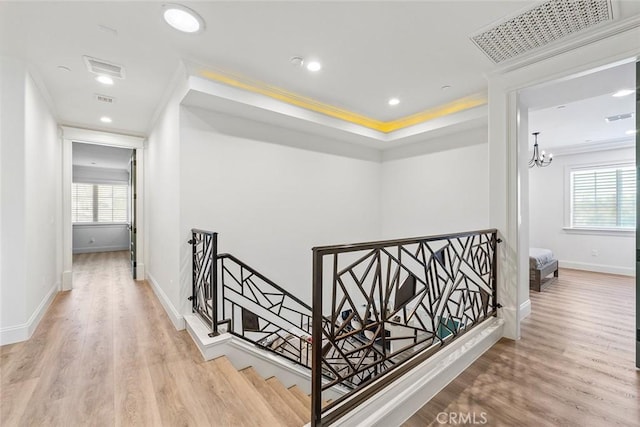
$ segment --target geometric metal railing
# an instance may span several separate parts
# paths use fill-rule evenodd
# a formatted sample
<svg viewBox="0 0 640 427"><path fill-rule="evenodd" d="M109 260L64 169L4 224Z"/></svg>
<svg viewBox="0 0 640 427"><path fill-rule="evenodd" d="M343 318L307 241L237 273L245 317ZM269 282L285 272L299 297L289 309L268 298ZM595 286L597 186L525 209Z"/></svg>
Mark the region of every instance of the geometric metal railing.
<svg viewBox="0 0 640 427"><path fill-rule="evenodd" d="M219 258L221 265L222 317L228 326L226 331L299 364L310 368L311 356L311 307L277 285L272 281L232 255L223 253Z"/></svg>
<svg viewBox="0 0 640 427"><path fill-rule="evenodd" d="M192 296L192 312L198 313L211 330L210 336L217 335L225 324L227 332L306 367L310 369L311 355L311 307L292 295L263 275L231 254L218 254L217 233L192 228L192 238L188 243L192 244L193 259Z"/></svg>
<svg viewBox="0 0 640 427"><path fill-rule="evenodd" d="M217 264L216 260L217 256L217 233L210 232L196 229L192 229L192 238L188 242L192 247L192 293L189 299L192 303L192 311L200 315L211 330L210 336L216 335L218 330L217 317L212 313L211 306L217 307Z"/></svg>
<svg viewBox="0 0 640 427"><path fill-rule="evenodd" d="M496 275L496 260L497 230L492 229L447 235L313 248L313 318L312 343L323 343L312 347L312 426L330 425L347 412L444 347L488 318L497 314ZM351 391L322 408L323 391L340 384Z"/></svg>

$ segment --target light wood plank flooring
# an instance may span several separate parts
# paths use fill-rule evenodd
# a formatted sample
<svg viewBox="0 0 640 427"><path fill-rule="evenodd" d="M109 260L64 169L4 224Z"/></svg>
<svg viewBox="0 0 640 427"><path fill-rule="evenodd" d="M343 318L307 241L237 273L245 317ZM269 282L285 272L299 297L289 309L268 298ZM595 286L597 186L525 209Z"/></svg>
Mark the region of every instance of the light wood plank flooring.
<svg viewBox="0 0 640 427"><path fill-rule="evenodd" d="M0 426L112 426L116 425L185 426L269 426L290 424L277 421L255 389L247 388L248 383L224 358L206 363L186 332L175 330L148 284L134 281L130 278L127 251L98 254L85 254L74 257L74 291L59 293L30 341L0 347L0 385L1 389ZM250 393L257 399L247 402Z"/></svg>
<svg viewBox="0 0 640 427"><path fill-rule="evenodd" d="M405 427L453 425L477 425L498 426L578 426L583 427L640 426L640 371L635 369L635 285L634 278L561 269L559 280L544 291L531 293L532 315L522 323L522 337L520 341L502 340L481 357L418 412L405 423Z"/></svg>
<svg viewBox="0 0 640 427"><path fill-rule="evenodd" d="M264 408L248 407L242 398L244 384L258 382L253 372L243 371L244 380L224 375L229 362L203 362L201 356L185 331L176 331L148 285L130 280L127 252L78 255L74 261L74 290L58 295L32 338L26 342L0 347L0 425L104 426L121 425L234 425L261 426L286 425ZM640 374L634 367L634 287L632 278L562 270L560 280L544 292L532 294L533 314L523 323L523 338L517 342L502 340L409 420L405 426L468 425L473 423L439 422L438 413L476 413L475 423L483 422L482 413L490 426L637 426L640 419ZM295 424L297 410L280 409ZM264 402L279 399L265 396ZM275 386L272 379L266 385Z"/></svg>

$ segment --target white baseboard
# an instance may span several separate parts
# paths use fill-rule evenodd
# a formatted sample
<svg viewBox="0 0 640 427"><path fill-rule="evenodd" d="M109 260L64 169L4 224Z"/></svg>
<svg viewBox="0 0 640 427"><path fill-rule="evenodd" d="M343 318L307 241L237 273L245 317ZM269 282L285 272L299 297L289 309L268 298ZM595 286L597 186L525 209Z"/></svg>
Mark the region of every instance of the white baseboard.
<svg viewBox="0 0 640 427"><path fill-rule="evenodd" d="M520 305L519 312L519 320L522 320L528 317L531 313L531 303L530 299L528 299Z"/></svg>
<svg viewBox="0 0 640 427"><path fill-rule="evenodd" d="M137 263L136 266L136 273L137 281L141 281L145 280L146 275L145 270L145 265L142 263Z"/></svg>
<svg viewBox="0 0 640 427"><path fill-rule="evenodd" d="M183 315L178 312L168 297L151 274L147 273L147 277L152 289L165 310L170 319L174 326L177 330L181 330L185 329L185 324Z"/></svg>
<svg viewBox="0 0 640 427"><path fill-rule="evenodd" d="M60 288L60 283L56 283L48 292L38 306L26 323L7 327L0 329L0 345L5 345L28 340L32 336L40 322Z"/></svg>
<svg viewBox="0 0 640 427"><path fill-rule="evenodd" d="M359 427L370 426L383 427L402 424L491 347L502 337L504 321L498 318L491 318L437 353L401 378L393 384L364 403L339 420L339 426L344 427Z"/></svg>
<svg viewBox="0 0 640 427"><path fill-rule="evenodd" d="M597 264L578 262L559 260L559 268L564 268L581 270L604 273L621 275L630 276L635 276L635 267L626 267L616 266Z"/></svg>
<svg viewBox="0 0 640 427"><path fill-rule="evenodd" d="M73 274L71 270L67 270L69 271L64 271L62 274L62 285L61 290L63 291L67 291L72 289L73 283Z"/></svg>
<svg viewBox="0 0 640 427"><path fill-rule="evenodd" d="M93 247L77 248L73 248L73 254L87 253L108 252L114 251L118 251L129 250L129 246L100 246L96 247L92 246Z"/></svg>

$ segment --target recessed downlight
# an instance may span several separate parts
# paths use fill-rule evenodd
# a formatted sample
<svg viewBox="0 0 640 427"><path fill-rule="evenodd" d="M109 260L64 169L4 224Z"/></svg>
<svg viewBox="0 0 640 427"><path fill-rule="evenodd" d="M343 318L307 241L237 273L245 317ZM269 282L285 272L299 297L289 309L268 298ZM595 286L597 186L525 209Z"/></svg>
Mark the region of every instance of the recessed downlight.
<svg viewBox="0 0 640 427"><path fill-rule="evenodd" d="M58 65L57 68L58 69L62 71L69 72L72 70L69 67L61 65Z"/></svg>
<svg viewBox="0 0 640 427"><path fill-rule="evenodd" d="M165 4L163 7L163 17L166 23L176 30L183 32L192 34L202 32L205 27L205 23L202 17L190 8L177 4Z"/></svg>
<svg viewBox="0 0 640 427"><path fill-rule="evenodd" d="M104 116L100 118L100 121L104 123L112 123L112 118L105 116Z"/></svg>
<svg viewBox="0 0 640 427"><path fill-rule="evenodd" d="M631 89L623 89L618 91L611 96L616 97L622 97L635 93L635 90Z"/></svg>
<svg viewBox="0 0 640 427"><path fill-rule="evenodd" d="M441 90L447 90L451 88L453 86L449 85L443 85L442 87L441 85Z"/></svg>
<svg viewBox="0 0 640 427"><path fill-rule="evenodd" d="M400 101L399 99L394 97L395 98L390 98L388 101L388 105L393 106L399 105Z"/></svg>
<svg viewBox="0 0 640 427"><path fill-rule="evenodd" d="M320 62L316 61L309 61L306 65L307 70L314 72L321 70L322 66Z"/></svg>
<svg viewBox="0 0 640 427"><path fill-rule="evenodd" d="M557 106L557 109L565 109L566 107L566 105L561 105Z"/></svg>
<svg viewBox="0 0 640 427"><path fill-rule="evenodd" d="M110 77L105 75L100 75L95 78L99 83L106 85L112 85L114 84L114 80Z"/></svg>

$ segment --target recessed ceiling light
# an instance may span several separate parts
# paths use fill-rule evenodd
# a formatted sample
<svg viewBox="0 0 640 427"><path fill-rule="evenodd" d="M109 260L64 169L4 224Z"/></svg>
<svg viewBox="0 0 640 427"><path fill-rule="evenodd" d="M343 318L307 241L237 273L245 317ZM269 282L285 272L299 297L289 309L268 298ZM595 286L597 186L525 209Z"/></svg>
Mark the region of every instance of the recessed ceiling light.
<svg viewBox="0 0 640 427"><path fill-rule="evenodd" d="M399 104L400 102L401 101L397 98L392 98L388 100L388 104L391 106L395 106Z"/></svg>
<svg viewBox="0 0 640 427"><path fill-rule="evenodd" d="M625 134L630 135L636 134L637 132L637 130L633 129L631 130L629 130L625 132Z"/></svg>
<svg viewBox="0 0 640 427"><path fill-rule="evenodd" d="M441 88L442 90L446 90L451 88L451 85L445 85L441 86Z"/></svg>
<svg viewBox="0 0 640 427"><path fill-rule="evenodd" d="M69 72L72 70L69 67L61 65L58 65L57 68L62 71Z"/></svg>
<svg viewBox="0 0 640 427"><path fill-rule="evenodd" d="M557 106L557 109L564 109L567 107L564 105L561 105Z"/></svg>
<svg viewBox="0 0 640 427"><path fill-rule="evenodd" d="M635 93L635 90L631 89L623 89L618 91L611 96L616 97L621 97L629 95Z"/></svg>
<svg viewBox="0 0 640 427"><path fill-rule="evenodd" d="M104 123L112 123L112 119L110 117L104 116L100 118L100 121Z"/></svg>
<svg viewBox="0 0 640 427"><path fill-rule="evenodd" d="M173 28L182 32L189 33L198 33L203 31L205 27L205 21L194 11L184 6L176 4L167 4L163 5L164 10L163 15L164 20Z"/></svg>
<svg viewBox="0 0 640 427"><path fill-rule="evenodd" d="M307 63L306 68L310 71L314 72L319 71L322 67L322 65L317 61L311 61Z"/></svg>
<svg viewBox="0 0 640 427"><path fill-rule="evenodd" d="M113 79L111 77L104 75L100 75L95 78L96 80L97 81L105 85L113 85L114 83Z"/></svg>
<svg viewBox="0 0 640 427"><path fill-rule="evenodd" d="M95 164L97 163L92 161L91 164L93 165L97 165Z"/></svg>

